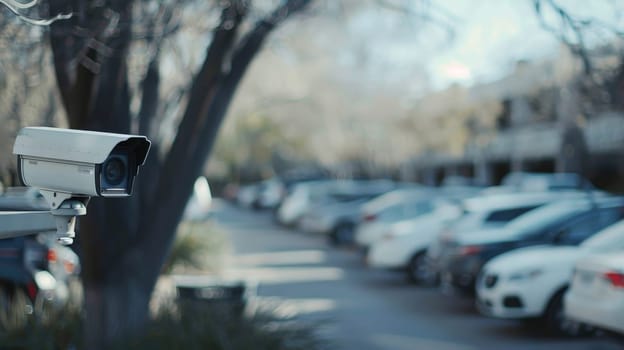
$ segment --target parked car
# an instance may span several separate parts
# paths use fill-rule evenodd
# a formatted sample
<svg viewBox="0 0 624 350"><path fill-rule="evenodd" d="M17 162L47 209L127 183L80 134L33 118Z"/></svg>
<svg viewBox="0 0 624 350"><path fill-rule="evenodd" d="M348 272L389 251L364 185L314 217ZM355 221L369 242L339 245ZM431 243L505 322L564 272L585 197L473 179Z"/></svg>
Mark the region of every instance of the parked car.
<svg viewBox="0 0 624 350"><path fill-rule="evenodd" d="M426 253L427 248L437 235L438 231L442 229L448 222L462 215L462 211L458 206L445 200L439 199L428 202L432 210L412 219L395 223L389 226L380 239L371 241L366 257L367 264L371 267L387 269L405 272L409 282L428 282L432 280L425 263Z"/></svg>
<svg viewBox="0 0 624 350"><path fill-rule="evenodd" d="M335 244L345 244L351 242L353 238L361 206L374 197L370 195L349 195L347 196L335 196L336 202L316 206L305 213L299 223L299 229L306 232L323 234L328 236L329 242Z"/></svg>
<svg viewBox="0 0 624 350"><path fill-rule="evenodd" d="M209 184L205 177L202 176L197 178L194 184L194 188L192 196L188 201L184 213L184 220L198 221L205 220L209 215L212 202L212 196Z"/></svg>
<svg viewBox="0 0 624 350"><path fill-rule="evenodd" d="M424 187L420 188L404 188L395 190L378 197L364 204L361 209L360 220L356 229L355 240L358 245L365 248L383 236L388 230L391 225L397 222L409 219L429 213L434 210L433 200L436 196L436 192L432 189Z"/></svg>
<svg viewBox="0 0 624 350"><path fill-rule="evenodd" d="M546 193L507 193L471 198L460 201L460 210L442 207L440 212L434 213L431 217L425 216L413 220L393 225L381 240L372 245L367 257L367 261L370 266L404 271L409 282L438 282L438 269L437 264L439 257L444 248L445 241L440 241L440 235L446 240L456 232L461 232L479 229L499 227L520 215L525 213L557 198L553 193Z"/></svg>
<svg viewBox="0 0 624 350"><path fill-rule="evenodd" d="M575 245L581 238L567 242L563 239L553 246L545 245L520 249L503 254L488 262L483 268L477 284L477 304L480 312L494 317L516 319L541 318L549 330L556 334L569 335L582 335L590 331L588 327L563 317L563 297L571 281L575 263L584 256L604 252L624 250L624 221L619 221L585 240L577 246Z"/></svg>
<svg viewBox="0 0 624 350"><path fill-rule="evenodd" d="M328 235L330 243L337 244L343 244L352 243L354 238L355 228L359 220L361 208L364 204L372 199L392 190L394 184L384 181L358 181L346 184L338 188L332 189L329 193L329 202L315 206L306 212L301 219L299 228L304 231L324 234Z"/></svg>
<svg viewBox="0 0 624 350"><path fill-rule="evenodd" d="M478 232L467 232L447 242L448 250L440 259L441 277L444 286L451 287L470 294L474 293L476 278L483 265L494 257L517 248L546 244L576 244L602 229L620 220L624 213L624 198L604 198L593 200L586 199L558 201L521 216L499 229L485 230Z"/></svg>
<svg viewBox="0 0 624 350"><path fill-rule="evenodd" d="M329 194L332 188L339 185L340 181L334 180L321 180L302 183L294 185L291 191L283 201L277 211L277 221L281 224L287 226L292 226L296 225L303 214L311 207L318 204L325 203L330 201Z"/></svg>
<svg viewBox="0 0 624 350"><path fill-rule="evenodd" d="M620 251L604 254L598 254L585 257L576 264L570 288L564 297L564 307L565 315L574 320L592 325L620 335L624 335L624 252Z"/></svg>
<svg viewBox="0 0 624 350"><path fill-rule="evenodd" d="M237 204L243 207L247 208L251 208L256 200L258 195L258 184L250 184L249 185L241 186L238 190L236 197Z"/></svg>
<svg viewBox="0 0 624 350"><path fill-rule="evenodd" d="M277 216L278 222L284 225L289 226L297 225L304 214L313 208L326 204L340 201L344 202L351 199L366 198L371 199L395 188L395 184L389 181L382 180L368 181L340 180L324 180L302 183L294 186L292 193L287 196L278 210Z"/></svg>
<svg viewBox="0 0 624 350"><path fill-rule="evenodd" d="M286 193L286 189L284 184L278 178L273 178L268 180L263 181L258 185L256 198L252 205L256 209L273 209L279 206L283 199Z"/></svg>
<svg viewBox="0 0 624 350"><path fill-rule="evenodd" d="M418 237L406 237L404 242L394 242L395 246L402 245L410 248L410 252L426 252L426 256L422 256L420 264L424 261L427 276L437 279L441 270L440 263L443 258L454 250L454 240L457 235L502 227L518 217L532 210L561 198L586 196L581 192L570 192L565 194L549 192L515 192L511 193L501 193L467 199L462 202L463 215L457 219L449 223L435 233L434 237L427 239L428 246L424 246L422 240L418 239L418 245L410 244L406 240L416 240Z"/></svg>

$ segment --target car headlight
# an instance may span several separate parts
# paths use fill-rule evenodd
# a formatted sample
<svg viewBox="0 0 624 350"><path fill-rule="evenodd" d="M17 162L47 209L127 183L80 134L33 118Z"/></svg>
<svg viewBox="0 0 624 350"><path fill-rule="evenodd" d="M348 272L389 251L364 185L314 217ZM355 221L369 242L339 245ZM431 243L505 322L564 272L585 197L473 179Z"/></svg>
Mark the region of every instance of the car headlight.
<svg viewBox="0 0 624 350"><path fill-rule="evenodd" d="M509 280L512 281L519 281L530 280L536 278L542 274L543 272L544 271L538 268L533 268L535 269L528 269L515 272L509 275Z"/></svg>

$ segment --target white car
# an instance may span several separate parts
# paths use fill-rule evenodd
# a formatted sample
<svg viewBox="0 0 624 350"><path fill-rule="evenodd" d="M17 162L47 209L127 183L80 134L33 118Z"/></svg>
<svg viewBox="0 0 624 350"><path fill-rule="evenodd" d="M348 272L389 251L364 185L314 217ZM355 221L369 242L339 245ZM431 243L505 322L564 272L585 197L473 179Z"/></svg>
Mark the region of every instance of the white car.
<svg viewBox="0 0 624 350"><path fill-rule="evenodd" d="M393 189L395 185L391 181L381 180L362 181L352 180L327 180L304 183L296 185L292 192L284 201L280 207L277 214L277 218L280 223L289 226L297 224L307 212L313 208L330 203L341 202L367 197L369 200Z"/></svg>
<svg viewBox="0 0 624 350"><path fill-rule="evenodd" d="M206 219L209 215L212 202L212 196L209 184L206 178L201 176L194 182L194 191L185 208L184 215L184 220L195 221L201 221Z"/></svg>
<svg viewBox="0 0 624 350"><path fill-rule="evenodd" d="M354 195L353 197L340 201L317 205L309 210L304 214L299 222L298 228L302 231L307 232L327 235L333 233L337 227L345 225L349 226L349 231L353 233L355 225L357 219L362 205L371 199L366 197L362 198Z"/></svg>
<svg viewBox="0 0 624 350"><path fill-rule="evenodd" d="M302 183L294 186L291 192L284 200L280 206L277 213L277 218L278 222L284 225L289 226L295 225L306 211L310 209L313 205L328 201L328 194L332 187L337 186L337 181L333 180L321 180Z"/></svg>
<svg viewBox="0 0 624 350"><path fill-rule="evenodd" d="M489 261L483 268L477 284L477 305L480 312L493 317L513 319L541 318L552 333L566 335L580 335L588 328L562 317L562 298L571 280L575 264L579 259L595 253L624 250L624 220L604 229L577 246L537 246L520 249L504 254Z"/></svg>
<svg viewBox="0 0 624 350"><path fill-rule="evenodd" d="M586 257L577 263L571 285L564 298L564 308L566 316L574 320L592 325L624 336L624 252L620 251L607 254L594 255Z"/></svg>
<svg viewBox="0 0 624 350"><path fill-rule="evenodd" d="M258 187L258 193L257 197L256 204L257 209L269 209L276 208L281 202L285 194L285 187L283 183L276 178L271 178L273 179L266 180L260 183Z"/></svg>
<svg viewBox="0 0 624 350"><path fill-rule="evenodd" d="M409 281L416 282L422 282L427 280L424 259L426 249L437 236L438 232L450 221L462 215L458 206L450 205L440 205L433 211L410 220L401 221L390 226L380 239L373 241L368 250L366 260L368 265L375 268L379 268L399 270L405 270Z"/></svg>
<svg viewBox="0 0 624 350"><path fill-rule="evenodd" d="M401 189L393 191L374 199L362 206L360 222L358 224L355 236L355 242L359 245L365 248L383 236L394 223L414 218L434 211L436 207L434 201L436 194L431 190L416 188L418 189Z"/></svg>
<svg viewBox="0 0 624 350"><path fill-rule="evenodd" d="M239 205L246 208L251 208L254 202L257 198L258 188L257 184L250 184L252 185L247 185L240 187L236 196L236 200Z"/></svg>

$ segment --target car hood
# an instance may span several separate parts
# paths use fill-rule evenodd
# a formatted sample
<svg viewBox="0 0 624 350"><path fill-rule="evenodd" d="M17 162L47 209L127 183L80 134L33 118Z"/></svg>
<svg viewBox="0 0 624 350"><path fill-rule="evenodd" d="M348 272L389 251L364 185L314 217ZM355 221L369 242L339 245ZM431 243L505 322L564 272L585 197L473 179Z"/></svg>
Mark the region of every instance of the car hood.
<svg viewBox="0 0 624 350"><path fill-rule="evenodd" d="M495 258L488 262L485 269L499 273L509 273L536 268L558 268L567 267L571 270L577 260L586 255L589 251L576 246L548 246L538 246L519 249L506 253Z"/></svg>
<svg viewBox="0 0 624 350"><path fill-rule="evenodd" d="M422 215L416 218L400 221L391 224L391 229L394 234L402 235L406 234L415 233L421 232L425 230L429 230L433 228L440 228L444 223L444 219L434 215L425 214L427 215Z"/></svg>

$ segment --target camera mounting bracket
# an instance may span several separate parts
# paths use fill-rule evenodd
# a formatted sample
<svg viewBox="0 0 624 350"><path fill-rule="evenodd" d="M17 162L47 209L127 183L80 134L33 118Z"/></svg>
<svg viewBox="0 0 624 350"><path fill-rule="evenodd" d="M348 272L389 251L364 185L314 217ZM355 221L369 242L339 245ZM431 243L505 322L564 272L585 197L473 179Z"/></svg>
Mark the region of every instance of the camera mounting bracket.
<svg viewBox="0 0 624 350"><path fill-rule="evenodd" d="M57 229L56 236L60 244L67 245L72 244L75 236L75 232L76 216L86 215L87 211L86 206L90 197L77 197L67 193L50 191L46 190L40 190L42 194L51 207L50 214L54 217Z"/></svg>
<svg viewBox="0 0 624 350"><path fill-rule="evenodd" d="M64 201L73 197L72 194L68 193L40 189L40 193L42 194L46 201L50 206L52 210L59 208Z"/></svg>

